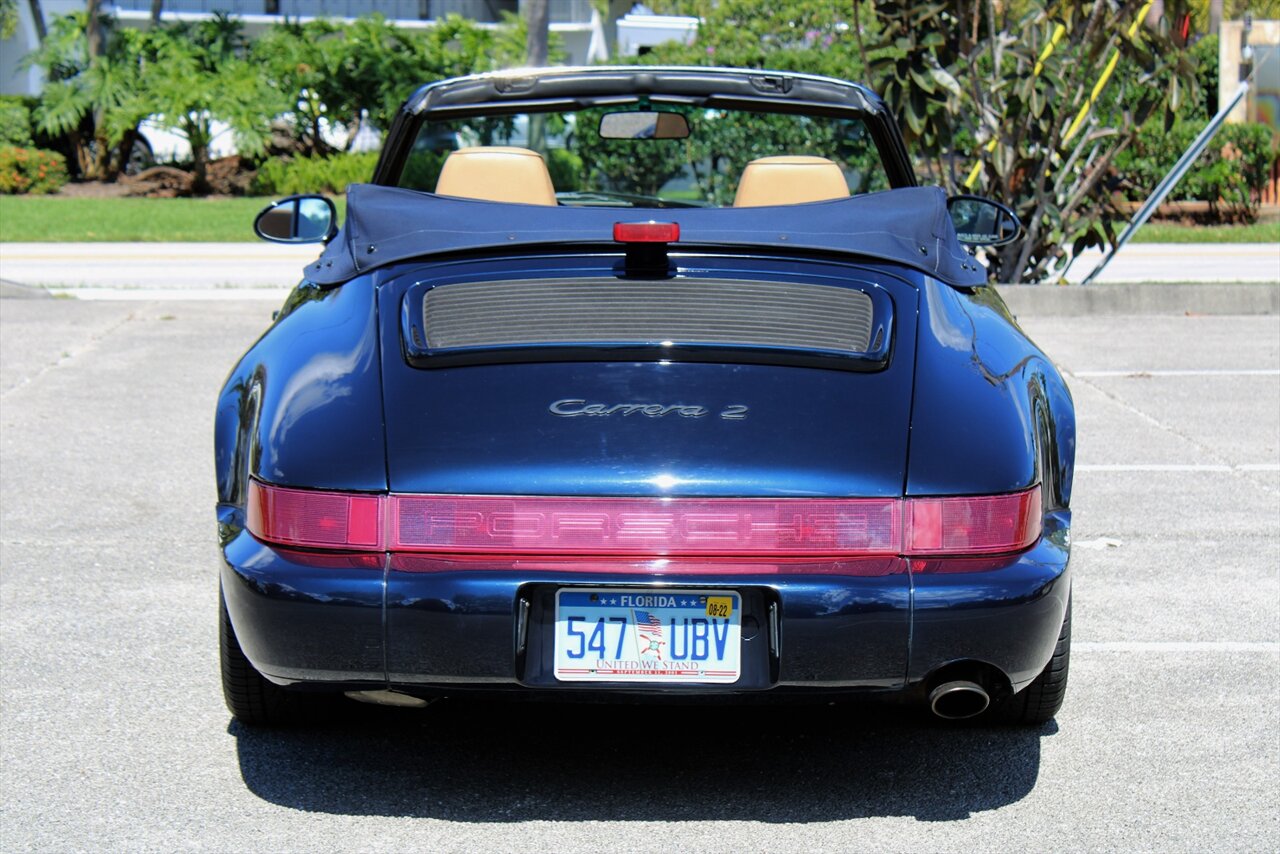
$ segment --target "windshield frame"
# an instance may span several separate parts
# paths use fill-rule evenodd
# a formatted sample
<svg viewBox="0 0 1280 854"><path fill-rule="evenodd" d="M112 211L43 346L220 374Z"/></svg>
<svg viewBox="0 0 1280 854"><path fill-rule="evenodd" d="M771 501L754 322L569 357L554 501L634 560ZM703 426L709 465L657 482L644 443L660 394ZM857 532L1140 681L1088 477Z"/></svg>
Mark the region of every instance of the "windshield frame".
<svg viewBox="0 0 1280 854"><path fill-rule="evenodd" d="M523 70L450 79L422 87L402 105L388 134L372 183L396 187L423 122L515 113L554 112L647 103L856 119L863 121L878 152L891 188L918 186L901 132L882 100L864 87L830 78L783 72L698 68L657 68L646 66L615 67Z"/></svg>

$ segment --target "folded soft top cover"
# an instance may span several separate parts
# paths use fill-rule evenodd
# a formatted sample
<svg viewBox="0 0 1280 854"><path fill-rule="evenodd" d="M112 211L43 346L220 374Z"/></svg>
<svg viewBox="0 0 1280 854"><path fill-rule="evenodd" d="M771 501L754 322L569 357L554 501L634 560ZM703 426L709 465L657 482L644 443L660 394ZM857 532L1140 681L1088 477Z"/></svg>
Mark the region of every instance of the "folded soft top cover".
<svg viewBox="0 0 1280 854"><path fill-rule="evenodd" d="M346 222L318 260L305 268L306 279L321 285L341 283L363 273L409 258L455 252L552 244L611 244L614 222L670 221L680 223L680 247L718 246L840 252L903 264L958 287L985 284L987 271L959 244L940 188L902 188L835 200L794 205L739 208L689 208L549 207L473 200L370 184L353 184L348 188Z"/></svg>

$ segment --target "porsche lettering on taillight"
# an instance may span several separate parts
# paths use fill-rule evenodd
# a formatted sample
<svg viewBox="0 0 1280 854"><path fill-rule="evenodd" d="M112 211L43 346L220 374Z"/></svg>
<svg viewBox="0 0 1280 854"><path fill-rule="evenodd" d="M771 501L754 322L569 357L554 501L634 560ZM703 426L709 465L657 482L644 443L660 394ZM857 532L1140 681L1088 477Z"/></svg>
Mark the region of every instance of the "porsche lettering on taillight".
<svg viewBox="0 0 1280 854"><path fill-rule="evenodd" d="M248 529L262 541L297 547L414 553L632 556L819 557L904 555L909 556L981 555L1017 552L1034 544L1041 534L1042 510L1039 486L1008 495L925 498L771 499L767 498L659 498L411 495L373 495L284 488L251 481L247 511Z"/></svg>

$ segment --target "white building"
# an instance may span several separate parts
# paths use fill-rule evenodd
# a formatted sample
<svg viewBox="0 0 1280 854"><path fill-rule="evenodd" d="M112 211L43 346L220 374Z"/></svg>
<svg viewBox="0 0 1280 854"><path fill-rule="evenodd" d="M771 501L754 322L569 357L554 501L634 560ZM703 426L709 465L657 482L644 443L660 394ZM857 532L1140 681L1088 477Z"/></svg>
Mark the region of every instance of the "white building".
<svg viewBox="0 0 1280 854"><path fill-rule="evenodd" d="M412 29L433 27L438 20L454 13L469 18L484 26L496 26L506 13L523 14L525 0L164 0L162 15L164 20L199 20L220 12L239 18L249 39L284 19L304 21L320 17L344 21L375 13L382 14L398 26ZM690 42L696 34L699 19L654 15L633 0L610 0L606 7L614 26L607 26L590 0L549 0L550 29L559 36L567 52L569 64L584 65L607 60L612 53L630 57L668 40ZM14 36L0 43L0 94L38 95L44 84L40 68L22 68L23 57L38 44L38 32L28 1L17 0L18 26ZM189 152L185 140L150 122L144 122L142 132L155 155L161 159L184 158ZM114 14L122 26L143 27L150 25L151 0L118 0L102 4L104 11ZM85 0L43 0L41 5L46 21L85 8ZM233 152L231 136L220 126L210 151L215 157ZM334 144L342 144L347 131L334 129Z"/></svg>
<svg viewBox="0 0 1280 854"><path fill-rule="evenodd" d="M227 13L241 20L250 39L284 18L303 21L319 17L342 20L378 13L404 28L428 28L447 15L458 14L490 27L498 24L505 13L522 14L525 0L164 0L163 20L194 20L211 16L215 12ZM549 0L550 29L561 38L571 64L584 64L607 59L616 41L614 27L608 24L630 11L632 0L609 0L607 19L602 19L589 0ZM38 95L44 81L39 69L23 69L20 62L38 43L37 29L27 0L17 0L18 26L14 36L0 43L0 94ZM150 19L151 0L107 0L101 8L114 14L123 26L146 27ZM85 8L85 0L41 0L45 20Z"/></svg>

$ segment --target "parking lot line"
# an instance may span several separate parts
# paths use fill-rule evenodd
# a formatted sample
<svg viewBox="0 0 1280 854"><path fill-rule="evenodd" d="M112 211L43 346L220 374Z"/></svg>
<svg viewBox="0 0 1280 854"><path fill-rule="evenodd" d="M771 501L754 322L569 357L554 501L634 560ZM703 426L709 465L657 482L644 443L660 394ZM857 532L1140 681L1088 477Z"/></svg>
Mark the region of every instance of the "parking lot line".
<svg viewBox="0 0 1280 854"><path fill-rule="evenodd" d="M1280 471L1280 463L1257 463L1236 465L1216 464L1076 464L1075 472L1186 472L1209 473L1250 472L1263 472Z"/></svg>
<svg viewBox="0 0 1280 854"><path fill-rule="evenodd" d="M1154 377L1197 377L1220 376L1280 376L1280 369L1185 369L1155 370L1134 369L1130 370L1102 370L1068 371L1071 376L1084 378L1131 377L1139 378Z"/></svg>
<svg viewBox="0 0 1280 854"><path fill-rule="evenodd" d="M1072 645L1072 652L1117 652L1140 653L1268 653L1273 654L1280 653L1280 642L1201 641L1144 642L1140 641L1087 642L1075 641Z"/></svg>

